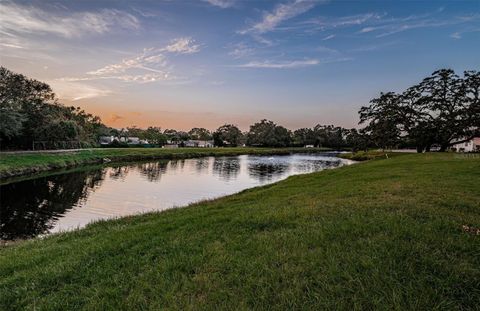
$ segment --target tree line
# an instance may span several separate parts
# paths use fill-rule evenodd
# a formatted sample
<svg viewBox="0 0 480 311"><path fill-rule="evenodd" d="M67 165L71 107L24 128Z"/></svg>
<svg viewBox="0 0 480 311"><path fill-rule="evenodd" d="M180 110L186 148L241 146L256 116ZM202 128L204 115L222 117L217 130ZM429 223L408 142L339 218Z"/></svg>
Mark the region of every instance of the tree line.
<svg viewBox="0 0 480 311"><path fill-rule="evenodd" d="M98 146L100 136L113 136L119 138L137 137L154 145L181 144L188 140L212 140L215 146L223 146L294 147L312 146L338 149L349 148L354 150L366 150L373 147L382 148L414 147L420 152L429 150L434 146L438 146L443 151L453 144L470 139L479 134L480 124L480 74L475 71L465 71L462 77L456 75L453 70L447 69L438 70L418 84L411 87L401 93L390 92L384 93L370 101L370 105L362 107L359 112L361 129L350 129L332 125L317 125L311 128L302 128L292 131L269 120L264 119L251 125L247 132L243 132L234 124L224 124L214 131L196 127L187 132L173 129L128 127L124 129L111 128L102 123L99 117L90 114L78 107L69 107L61 104L48 84L23 76L0 66L0 148L5 149L30 149L35 141L54 143L52 148L62 148L56 142L78 142L78 147L89 147ZM127 146L116 140L111 146Z"/></svg>
<svg viewBox="0 0 480 311"><path fill-rule="evenodd" d="M163 130L158 127L150 127L143 129L136 127L128 127L120 130L111 128L104 134L118 138L122 141L126 141L130 137L137 137L141 140L147 141L151 144L157 145L174 144L182 144L189 140L213 141L214 145L220 147L235 147L244 145L262 147L302 147L307 146L333 148L346 148L351 147L358 134L357 130L353 129L347 129L331 125L318 125L312 128L303 128L293 131L286 128L271 121L264 119L250 126L249 132L242 132L236 125L230 124L224 124L214 131L203 128L193 128L189 131L178 131L174 129L167 129ZM115 142L112 147L126 146L126 143Z"/></svg>

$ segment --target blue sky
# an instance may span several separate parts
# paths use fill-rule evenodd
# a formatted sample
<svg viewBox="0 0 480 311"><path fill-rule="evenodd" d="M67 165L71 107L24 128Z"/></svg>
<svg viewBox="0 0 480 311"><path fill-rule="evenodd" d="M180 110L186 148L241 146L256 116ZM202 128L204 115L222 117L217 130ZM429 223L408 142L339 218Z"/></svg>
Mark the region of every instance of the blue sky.
<svg viewBox="0 0 480 311"><path fill-rule="evenodd" d="M311 127L318 123L354 127L358 121L357 110L381 91L401 91L439 68L448 67L458 71L480 69L480 1L262 1L211 0L201 1L1 1L0 46L1 64L14 71L48 82L64 103L82 107L101 116L106 123L115 127L151 125L184 129L199 126L214 129L225 122L237 124L244 129L257 120L267 118L290 128Z"/></svg>

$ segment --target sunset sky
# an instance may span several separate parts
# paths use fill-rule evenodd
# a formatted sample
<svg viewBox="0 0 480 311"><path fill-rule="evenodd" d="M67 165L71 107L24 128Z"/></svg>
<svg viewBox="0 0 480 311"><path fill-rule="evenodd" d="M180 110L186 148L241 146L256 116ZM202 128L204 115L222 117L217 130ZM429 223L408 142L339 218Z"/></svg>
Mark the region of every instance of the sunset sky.
<svg viewBox="0 0 480 311"><path fill-rule="evenodd" d="M381 91L401 91L437 69L448 67L460 73L464 70L480 68L480 1L246 1L226 0L180 1L0 1L0 45L1 65L9 69L49 83L64 104L79 106L100 116L106 124L118 128L134 125L145 127L149 125L187 130L193 127L216 128L223 123L234 123L245 129L255 121L266 118L292 129L313 126L318 123L352 127L358 124L358 109Z"/></svg>

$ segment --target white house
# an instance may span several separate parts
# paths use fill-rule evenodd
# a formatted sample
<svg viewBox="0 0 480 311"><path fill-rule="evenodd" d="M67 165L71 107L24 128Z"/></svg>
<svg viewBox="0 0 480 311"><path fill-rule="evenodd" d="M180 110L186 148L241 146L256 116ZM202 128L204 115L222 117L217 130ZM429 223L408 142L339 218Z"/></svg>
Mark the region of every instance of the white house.
<svg viewBox="0 0 480 311"><path fill-rule="evenodd" d="M100 136L99 139L99 143L102 145L107 145L113 142L115 138L114 136Z"/></svg>
<svg viewBox="0 0 480 311"><path fill-rule="evenodd" d="M205 140L189 140L184 142L184 146L187 147L196 147L205 148L209 148L213 147L213 141Z"/></svg>
<svg viewBox="0 0 480 311"><path fill-rule="evenodd" d="M451 149L456 151L459 152L480 152L480 137L476 137L468 141L455 144L451 146Z"/></svg>
<svg viewBox="0 0 480 311"><path fill-rule="evenodd" d="M105 136L100 136L99 139L99 143L102 145L106 145L110 144L115 141L136 145L139 144L148 144L148 140L141 140L140 138L136 137L125 137Z"/></svg>

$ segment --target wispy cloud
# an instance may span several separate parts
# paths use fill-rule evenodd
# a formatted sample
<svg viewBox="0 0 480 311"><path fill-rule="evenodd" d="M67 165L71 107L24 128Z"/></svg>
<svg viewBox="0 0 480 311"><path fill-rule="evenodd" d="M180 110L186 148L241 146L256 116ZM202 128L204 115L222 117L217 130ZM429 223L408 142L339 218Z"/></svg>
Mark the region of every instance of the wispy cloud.
<svg viewBox="0 0 480 311"><path fill-rule="evenodd" d="M285 69L298 68L317 65L320 63L318 59L308 59L304 60L298 60L279 62L264 61L260 62L258 61L254 61L236 66L242 68L257 68L280 69Z"/></svg>
<svg viewBox="0 0 480 311"><path fill-rule="evenodd" d="M480 28L475 28L471 29L468 29L455 32L450 35L451 38L458 40L462 38L465 33L480 32Z"/></svg>
<svg viewBox="0 0 480 311"><path fill-rule="evenodd" d="M229 53L227 53L235 59L243 58L251 55L255 53L255 49L248 46L244 43L238 43L233 45L229 48L231 49Z"/></svg>
<svg viewBox="0 0 480 311"><path fill-rule="evenodd" d="M354 59L350 57L329 57L322 59L307 59L301 60L279 61L254 61L244 64L237 65L234 67L243 68L254 68L277 69L292 69L319 65L339 62L350 61Z"/></svg>
<svg viewBox="0 0 480 311"><path fill-rule="evenodd" d="M124 59L120 62L108 65L92 71L86 72L87 76L81 77L65 77L58 80L69 82L99 80L118 80L126 82L146 83L150 82L176 80L180 78L172 73L172 66L168 66L167 54L191 54L200 51L200 45L196 44L192 38L188 37L183 37L172 40L169 44L164 47L158 48L147 48L143 50L141 54L134 57Z"/></svg>
<svg viewBox="0 0 480 311"><path fill-rule="evenodd" d="M235 0L204 0L202 1L207 2L212 5L224 9L232 7L235 5Z"/></svg>
<svg viewBox="0 0 480 311"><path fill-rule="evenodd" d="M239 31L239 33L244 34L251 33L262 34L271 31L275 30L276 27L283 22L306 12L315 6L318 1L308 0L296 0L285 3L282 3L277 5L271 12L265 12L261 21L252 25L252 26L246 29Z"/></svg>
<svg viewBox="0 0 480 311"><path fill-rule="evenodd" d="M164 51L174 53L186 54L190 54L195 53L200 51L200 45L196 44L194 40L192 38L188 37L182 37L184 38L179 38L172 41L171 44L162 49L158 50L161 52Z"/></svg>
<svg viewBox="0 0 480 311"><path fill-rule="evenodd" d="M447 18L443 16L437 15L443 12L442 8L434 11L434 12L417 15L412 15L405 17L387 17L386 15L360 29L357 33L363 34L368 33L373 33L377 38L381 38L414 29L443 27L468 23L480 19L480 15L473 14L466 16L451 17ZM459 33L454 33L453 36L459 36Z"/></svg>
<svg viewBox="0 0 480 311"><path fill-rule="evenodd" d="M166 79L173 78L167 67L167 60L166 53L183 54L191 54L200 51L200 46L191 38L187 37L174 39L168 46L160 48L152 48L144 49L142 53L135 57L123 59L121 62L105 66L99 69L87 72L88 75L98 76L111 78L112 75L123 73L131 69L140 69L156 73L156 75L151 74L143 79L137 76L128 76L124 79L118 78L125 81L136 81L149 82L158 81L162 76L164 80Z"/></svg>
<svg viewBox="0 0 480 311"><path fill-rule="evenodd" d="M385 14L371 13L361 14L348 16L338 17L318 17L307 20L298 24L300 25L307 26L309 31L324 31L343 27L356 26L377 21L381 19Z"/></svg>
<svg viewBox="0 0 480 311"><path fill-rule="evenodd" d="M326 41L334 38L337 36L334 34L330 34L332 35L329 35L323 38L322 41Z"/></svg>
<svg viewBox="0 0 480 311"><path fill-rule="evenodd" d="M58 95L60 99L74 101L91 98L105 96L112 94L111 90L87 84L68 81L56 80L47 81L52 88L54 92Z"/></svg>
<svg viewBox="0 0 480 311"><path fill-rule="evenodd" d="M0 26L0 31L7 33L12 33L51 34L66 37L76 37L88 34L102 34L117 28L132 29L138 29L140 26L138 19L134 16L128 13L119 10L111 9L104 9L97 12L78 12L65 15L46 11L36 7L17 4L6 2L0 2L0 11L2 15Z"/></svg>

